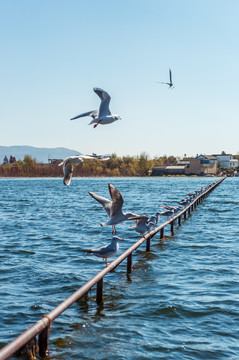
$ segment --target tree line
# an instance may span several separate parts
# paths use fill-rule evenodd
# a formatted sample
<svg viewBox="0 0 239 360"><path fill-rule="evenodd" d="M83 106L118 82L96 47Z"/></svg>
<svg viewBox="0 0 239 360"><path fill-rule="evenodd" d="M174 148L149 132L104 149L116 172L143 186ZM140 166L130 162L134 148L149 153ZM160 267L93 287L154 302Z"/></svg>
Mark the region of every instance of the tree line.
<svg viewBox="0 0 239 360"><path fill-rule="evenodd" d="M151 159L146 153L142 153L138 156L126 156L120 157L115 154L112 154L110 159L106 161L86 160L83 163L74 165L74 176L110 176L108 177L127 176L137 177L144 176L149 176L152 168L155 165L176 164L179 159L174 156L162 156ZM25 155L24 160L20 160L10 163L5 163L0 166L0 177L57 177L62 176L62 167L57 166L60 161L49 164L42 163L38 163L31 156Z"/></svg>

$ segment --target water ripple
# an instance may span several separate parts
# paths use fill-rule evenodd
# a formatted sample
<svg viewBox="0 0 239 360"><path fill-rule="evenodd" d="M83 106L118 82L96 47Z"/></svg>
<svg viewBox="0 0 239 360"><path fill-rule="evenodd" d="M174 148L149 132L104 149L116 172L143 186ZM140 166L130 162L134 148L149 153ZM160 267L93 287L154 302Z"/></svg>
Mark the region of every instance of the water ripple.
<svg viewBox="0 0 239 360"><path fill-rule="evenodd" d="M88 293L88 301L81 299L53 322L50 338L50 356L55 359L110 359L170 359L189 360L206 359L238 359L239 348L238 343L239 290L238 273L239 245L238 241L239 181L236 177L226 180L210 194L180 226L175 226L175 236L170 235L170 227L165 229L165 237L162 242L158 234L151 242L151 252L145 252L145 243L133 255L133 272L126 275L126 261L104 278L104 304L97 308L95 287ZM70 187L64 187L61 179L1 179L0 214L1 221L0 234L1 238L0 297L1 313L0 346L6 344L60 303L104 267L102 260L82 253L81 249L99 246L111 240L111 227L100 228L99 224L106 219L106 213L88 194L89 189L108 198L107 182L112 182L123 194L125 200L124 209L148 216L158 211L160 203L174 205L187 194L213 181L209 178L74 178ZM126 222L117 227L119 235L125 238L120 247L120 254L137 240L138 236Z"/></svg>

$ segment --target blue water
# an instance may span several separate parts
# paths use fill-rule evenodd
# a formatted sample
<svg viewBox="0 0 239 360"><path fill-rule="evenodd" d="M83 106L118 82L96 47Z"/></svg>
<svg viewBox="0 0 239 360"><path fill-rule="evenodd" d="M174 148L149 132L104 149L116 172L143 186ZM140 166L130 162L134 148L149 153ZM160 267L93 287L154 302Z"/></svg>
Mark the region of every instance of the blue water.
<svg viewBox="0 0 239 360"><path fill-rule="evenodd" d="M182 227L175 226L175 234L171 237L169 225L165 230L165 238L162 242L157 234L152 241L151 251L147 254L144 243L133 255L133 272L127 276L125 262L104 278L104 306L97 307L95 299L95 289L91 290L88 301L75 304L53 322L50 335L50 358L57 359L172 359L239 359L239 335L238 331L239 307L239 235L239 178L226 178L196 209L186 221L182 220ZM159 204L176 205L186 194L212 182L216 178L74 178L70 187L63 186L62 179L0 179L0 336L0 346L5 345L55 307L104 267L102 260L82 253L80 249L96 247L109 243L111 236L111 227L100 228L99 223L107 220L107 216L101 205L88 195L89 190L109 198L107 183L111 182L119 189L125 199L124 210L152 216L158 209ZM126 222L117 226L117 234L126 241L120 243L119 255L140 237Z"/></svg>

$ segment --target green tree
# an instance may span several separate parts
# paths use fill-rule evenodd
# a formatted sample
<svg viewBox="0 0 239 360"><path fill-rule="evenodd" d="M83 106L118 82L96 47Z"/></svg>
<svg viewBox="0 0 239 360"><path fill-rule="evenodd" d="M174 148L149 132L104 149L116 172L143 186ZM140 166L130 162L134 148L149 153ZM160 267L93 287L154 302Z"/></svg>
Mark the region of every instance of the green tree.
<svg viewBox="0 0 239 360"><path fill-rule="evenodd" d="M139 175L142 176L148 176L151 169L152 163L153 162L149 161L149 157L144 151L140 156L138 160Z"/></svg>

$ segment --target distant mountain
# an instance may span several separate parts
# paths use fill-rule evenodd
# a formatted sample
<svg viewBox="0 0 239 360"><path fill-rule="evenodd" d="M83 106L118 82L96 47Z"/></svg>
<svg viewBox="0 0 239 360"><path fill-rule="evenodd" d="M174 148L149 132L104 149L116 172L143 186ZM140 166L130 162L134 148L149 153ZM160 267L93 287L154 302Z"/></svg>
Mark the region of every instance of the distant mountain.
<svg viewBox="0 0 239 360"><path fill-rule="evenodd" d="M2 163L5 156L10 157L11 155L17 159L15 160L23 160L25 156L26 155L30 156L38 162L47 163L49 158L50 159L63 159L69 156L80 154L80 152L76 150L73 150L62 147L52 148L40 148L29 146L0 146L0 164Z"/></svg>

